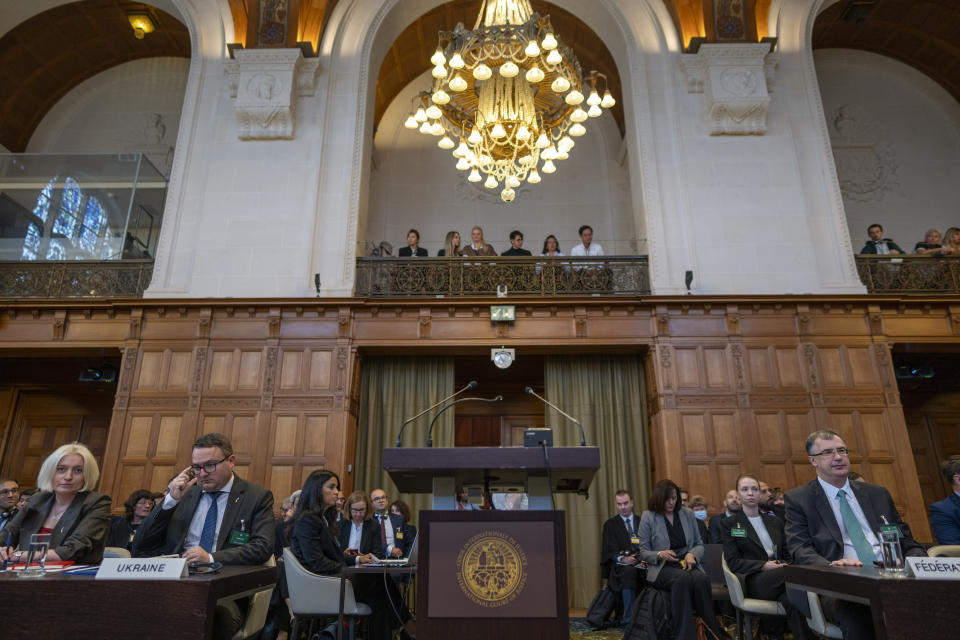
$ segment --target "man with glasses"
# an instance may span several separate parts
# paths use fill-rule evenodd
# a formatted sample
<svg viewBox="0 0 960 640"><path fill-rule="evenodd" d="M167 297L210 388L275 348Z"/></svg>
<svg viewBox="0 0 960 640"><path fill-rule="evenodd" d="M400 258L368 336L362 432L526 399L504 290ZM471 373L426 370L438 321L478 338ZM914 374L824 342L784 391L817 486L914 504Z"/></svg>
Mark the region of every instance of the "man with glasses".
<svg viewBox="0 0 960 640"><path fill-rule="evenodd" d="M0 479L0 532L18 511L17 507L20 496L20 488L18 482L12 478Z"/></svg>
<svg viewBox="0 0 960 640"><path fill-rule="evenodd" d="M136 557L172 554L179 554L191 563L218 563L240 565L263 565L274 551L273 494L266 489L237 477L233 471L236 460L229 438L220 433L210 433L202 436L192 445L192 464L171 480L168 493L160 507L154 510L139 528L132 544L132 555ZM230 638L241 626L247 601L234 601L224 607L218 606L214 636Z"/></svg>
<svg viewBox="0 0 960 640"><path fill-rule="evenodd" d="M863 482L851 483L848 478L850 470L849 450L843 439L835 431L821 430L810 434L804 444L809 461L816 468L817 478L807 484L790 490L785 496L787 544L795 564L822 566L869 566L882 558L877 532L883 526L893 525L899 529L904 554L910 556L925 556L926 552L911 536L895 507L889 492L883 487ZM821 600L826 615L843 631L844 638L874 638L870 611L867 606L823 596Z"/></svg>
<svg viewBox="0 0 960 640"><path fill-rule="evenodd" d="M382 550L381 557L389 557L396 558L409 557L410 548L413 541L401 515L388 513L389 501L384 489L376 489L370 493L374 513L373 518L379 529L380 541Z"/></svg>

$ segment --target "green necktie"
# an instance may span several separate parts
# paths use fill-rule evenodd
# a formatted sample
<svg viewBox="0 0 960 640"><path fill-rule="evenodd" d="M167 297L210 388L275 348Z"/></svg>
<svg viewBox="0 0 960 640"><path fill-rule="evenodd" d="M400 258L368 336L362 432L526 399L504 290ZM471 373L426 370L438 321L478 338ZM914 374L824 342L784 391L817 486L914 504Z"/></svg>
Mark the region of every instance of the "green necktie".
<svg viewBox="0 0 960 640"><path fill-rule="evenodd" d="M842 489L837 492L842 520L857 554L859 560L866 565L871 565L876 560L876 556L871 545L867 539L857 518L846 499L846 492Z"/></svg>

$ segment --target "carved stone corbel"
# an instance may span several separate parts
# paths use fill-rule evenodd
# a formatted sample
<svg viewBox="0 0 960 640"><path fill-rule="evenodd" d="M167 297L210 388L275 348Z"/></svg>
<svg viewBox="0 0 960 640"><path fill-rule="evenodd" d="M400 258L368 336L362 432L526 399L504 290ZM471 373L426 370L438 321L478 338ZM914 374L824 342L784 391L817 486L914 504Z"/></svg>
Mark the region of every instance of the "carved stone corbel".
<svg viewBox="0 0 960 640"><path fill-rule="evenodd" d="M301 49L272 49L239 49L234 51L235 59L225 61L225 74L230 95L235 101L235 112L239 128L238 137L245 140L293 139L296 114L296 97L315 95L319 68L319 58L304 59Z"/></svg>
<svg viewBox="0 0 960 640"><path fill-rule="evenodd" d="M685 75L688 93L704 93L706 98L706 115L711 135L761 135L765 133L775 68L778 62L778 54L770 51L770 43L740 43L736 44L702 44L696 54L681 54L680 63Z"/></svg>

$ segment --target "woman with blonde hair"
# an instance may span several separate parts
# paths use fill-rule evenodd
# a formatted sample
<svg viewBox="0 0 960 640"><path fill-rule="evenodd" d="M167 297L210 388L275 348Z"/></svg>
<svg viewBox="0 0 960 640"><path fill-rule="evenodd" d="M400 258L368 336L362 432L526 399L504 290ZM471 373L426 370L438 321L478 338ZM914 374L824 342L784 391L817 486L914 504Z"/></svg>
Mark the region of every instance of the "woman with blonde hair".
<svg viewBox="0 0 960 640"><path fill-rule="evenodd" d="M461 241L459 233L456 231L449 231L446 235L444 248L440 250L437 254L438 257L456 257L461 256Z"/></svg>
<svg viewBox="0 0 960 640"><path fill-rule="evenodd" d="M941 255L951 255L955 256L960 255L960 228L956 227L951 227L944 232L942 251Z"/></svg>
<svg viewBox="0 0 960 640"><path fill-rule="evenodd" d="M99 564L102 560L105 543L110 527L110 496L93 491L99 478L99 469L93 454L82 444L74 442L60 446L42 463L37 479L38 491L2 532L9 536L10 546L0 548L0 558L17 563L29 545L32 533L50 534L50 543L46 559L52 561L72 560L80 564Z"/></svg>

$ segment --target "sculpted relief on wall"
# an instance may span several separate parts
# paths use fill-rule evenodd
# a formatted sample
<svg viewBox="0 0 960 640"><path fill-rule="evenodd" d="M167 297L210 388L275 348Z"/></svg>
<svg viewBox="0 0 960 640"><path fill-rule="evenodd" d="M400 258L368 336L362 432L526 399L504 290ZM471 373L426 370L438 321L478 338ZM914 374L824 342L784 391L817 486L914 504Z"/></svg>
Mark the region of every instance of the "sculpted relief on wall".
<svg viewBox="0 0 960 640"><path fill-rule="evenodd" d="M846 104L838 107L829 114L828 122L839 183L844 197L861 202L881 202L887 194L899 190L897 157L892 144L883 138L880 128L866 117L857 106Z"/></svg>

